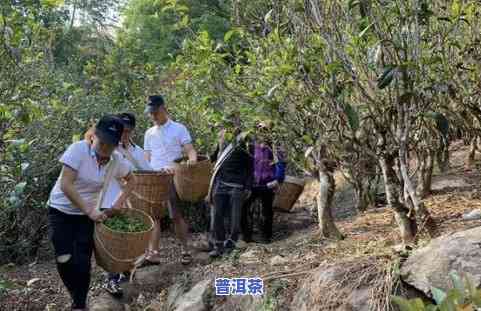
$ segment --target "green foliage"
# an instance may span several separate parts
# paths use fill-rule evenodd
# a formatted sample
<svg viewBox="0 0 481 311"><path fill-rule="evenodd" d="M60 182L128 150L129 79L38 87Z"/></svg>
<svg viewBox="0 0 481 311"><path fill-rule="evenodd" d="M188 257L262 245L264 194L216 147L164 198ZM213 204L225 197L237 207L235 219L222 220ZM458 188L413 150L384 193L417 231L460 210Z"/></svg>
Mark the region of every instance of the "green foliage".
<svg viewBox="0 0 481 311"><path fill-rule="evenodd" d="M129 59L139 64L145 63L160 64L166 64L173 60L181 49L183 44L186 39L200 32L207 32L215 39L221 39L229 28L228 8L218 1L208 0L191 0L177 1L165 0L161 1L147 0L131 0L123 11L123 29L118 33L120 43L129 55Z"/></svg>
<svg viewBox="0 0 481 311"><path fill-rule="evenodd" d="M446 292L437 288L432 288L431 292L436 305L425 305L421 298L409 300L399 297L392 297L393 302L399 307L401 311L443 311L474 310L481 307L481 290L477 289L470 279L466 277L463 282L457 273L452 273L450 276L454 287Z"/></svg>
<svg viewBox="0 0 481 311"><path fill-rule="evenodd" d="M13 287L13 284L7 280L0 278L0 297L9 289Z"/></svg>

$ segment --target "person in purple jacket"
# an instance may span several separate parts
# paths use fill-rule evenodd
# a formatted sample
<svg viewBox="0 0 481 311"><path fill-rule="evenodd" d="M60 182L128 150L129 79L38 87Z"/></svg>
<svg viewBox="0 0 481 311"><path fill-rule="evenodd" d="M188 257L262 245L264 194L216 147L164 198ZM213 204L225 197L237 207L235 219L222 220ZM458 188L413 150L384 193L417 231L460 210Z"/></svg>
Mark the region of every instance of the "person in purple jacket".
<svg viewBox="0 0 481 311"><path fill-rule="evenodd" d="M251 219L251 205L255 200L260 199L262 204L262 212L264 220L262 229L263 239L263 243L270 243L272 239L273 213L273 204L275 193L285 178L285 170L286 164L284 154L276 145L272 143L269 137L270 127L269 123L265 122L260 122L257 127L257 135L254 147L254 181L250 198L247 200L244 206L241 219L241 225L244 242L248 242L252 241L252 223L254 219Z"/></svg>

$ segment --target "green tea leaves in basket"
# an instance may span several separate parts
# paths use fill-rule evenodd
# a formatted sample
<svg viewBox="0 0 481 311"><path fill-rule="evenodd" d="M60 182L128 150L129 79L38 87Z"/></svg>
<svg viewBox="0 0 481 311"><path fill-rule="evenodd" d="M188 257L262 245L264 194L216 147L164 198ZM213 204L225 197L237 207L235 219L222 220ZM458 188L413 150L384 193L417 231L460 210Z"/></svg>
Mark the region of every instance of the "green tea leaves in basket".
<svg viewBox="0 0 481 311"><path fill-rule="evenodd" d="M120 232L125 232L130 233L141 232L148 231L149 227L141 218L133 216L123 215L116 215L106 220L104 223L109 229Z"/></svg>

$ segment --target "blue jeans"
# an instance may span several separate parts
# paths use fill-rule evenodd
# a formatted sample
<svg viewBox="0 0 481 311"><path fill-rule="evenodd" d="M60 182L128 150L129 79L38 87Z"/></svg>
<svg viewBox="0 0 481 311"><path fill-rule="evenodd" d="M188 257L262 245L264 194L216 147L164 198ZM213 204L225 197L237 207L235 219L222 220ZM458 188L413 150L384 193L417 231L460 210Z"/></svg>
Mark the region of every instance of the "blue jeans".
<svg viewBox="0 0 481 311"><path fill-rule="evenodd" d="M227 240L237 241L240 233L241 215L241 211L243 206L245 195L244 187L240 185L227 185L220 181L219 181L214 185L213 200L214 205L211 211L211 232L213 241L218 248L220 246ZM225 220L229 220L227 227L226 225Z"/></svg>

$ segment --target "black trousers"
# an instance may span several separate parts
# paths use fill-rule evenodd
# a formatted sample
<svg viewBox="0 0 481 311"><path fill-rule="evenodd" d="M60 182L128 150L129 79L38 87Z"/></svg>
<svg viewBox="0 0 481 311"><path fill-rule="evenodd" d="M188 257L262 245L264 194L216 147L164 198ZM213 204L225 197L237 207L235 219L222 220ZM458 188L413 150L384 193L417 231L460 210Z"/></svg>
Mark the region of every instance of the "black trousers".
<svg viewBox="0 0 481 311"><path fill-rule="evenodd" d="M262 204L262 212L264 220L262 227L262 231L264 238L268 239L272 238L273 215L273 211L274 191L265 187L253 187L251 197L246 201L244 206L242 210L241 225L243 236L245 241L252 241L253 225L253 221L256 219L252 219L252 205L256 199L260 199Z"/></svg>
<svg viewBox="0 0 481 311"><path fill-rule="evenodd" d="M238 240L240 232L241 211L244 201L245 193L243 188L233 187L217 182L214 187L213 198L214 205L211 211L211 234L214 242L219 248L227 240L231 240L235 242ZM228 227L226 227L226 219L228 223Z"/></svg>
<svg viewBox="0 0 481 311"><path fill-rule="evenodd" d="M49 208L49 219L51 238L54 247L58 272L73 301L72 308L77 308L82 309L86 307L86 302L90 284L91 263L91 259L94 247L94 222L84 215L70 215L53 208Z"/></svg>

